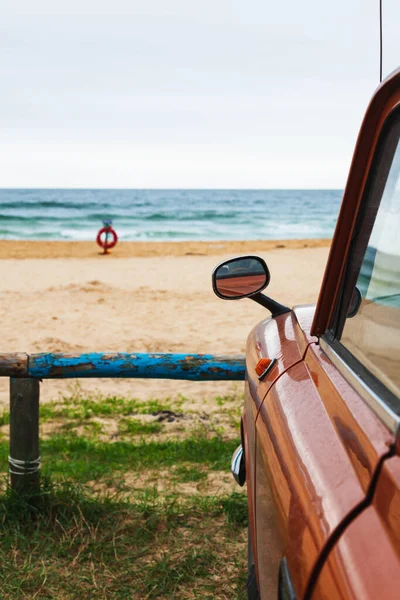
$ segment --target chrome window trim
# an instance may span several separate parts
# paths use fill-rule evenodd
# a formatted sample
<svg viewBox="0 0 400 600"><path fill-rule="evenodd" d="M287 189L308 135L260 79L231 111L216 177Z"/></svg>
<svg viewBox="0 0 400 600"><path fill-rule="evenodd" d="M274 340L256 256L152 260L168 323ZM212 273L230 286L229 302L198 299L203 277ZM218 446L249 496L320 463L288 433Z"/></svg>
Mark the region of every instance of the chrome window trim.
<svg viewBox="0 0 400 600"><path fill-rule="evenodd" d="M340 373L362 398L371 409L392 433L396 434L399 428L400 422L400 417L372 390L365 383L334 350L324 338L320 338L319 343L321 348Z"/></svg>

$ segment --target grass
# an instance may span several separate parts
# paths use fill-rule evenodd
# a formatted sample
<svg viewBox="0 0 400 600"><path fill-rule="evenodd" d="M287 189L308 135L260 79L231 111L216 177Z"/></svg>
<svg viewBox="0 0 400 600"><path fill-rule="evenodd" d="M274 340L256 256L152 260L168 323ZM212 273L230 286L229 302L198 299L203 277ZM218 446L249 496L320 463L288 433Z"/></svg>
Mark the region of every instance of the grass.
<svg viewBox="0 0 400 600"><path fill-rule="evenodd" d="M84 420L96 416L100 417L119 416L128 416L140 414L153 414L180 408L185 398L179 398L173 402L167 400L162 402L157 399L150 399L147 401L140 401L134 398L127 398L116 396L84 396L78 387L76 393L72 396L68 398L63 398L62 404L56 403L45 404L40 407L40 414L41 420L47 420L57 418L63 418L79 420Z"/></svg>
<svg viewBox="0 0 400 600"><path fill-rule="evenodd" d="M128 398L117 396L107 396L84 393L80 386L76 384L71 395L67 397L63 396L59 400L40 405L40 423L56 419L64 419L82 421L96 417L130 417L134 415L157 415L173 411L179 413L184 405L186 407L186 412L190 412L191 400L181 395L174 399L161 400L154 398L145 401L132 398ZM219 414L228 413L237 418L240 413L243 402L243 393L236 393L223 396L217 396L214 404L224 409ZM4 408L0 416L0 426L9 424L9 411Z"/></svg>
<svg viewBox="0 0 400 600"><path fill-rule="evenodd" d="M177 480L184 483L202 481L207 478L206 472L202 470L197 467L193 467L185 465L181 465L174 469L174 475Z"/></svg>
<svg viewBox="0 0 400 600"><path fill-rule="evenodd" d="M41 423L56 419L63 419L83 421L95 417L116 417L149 414L154 414L179 409L185 399L180 397L173 403L169 401L162 402L157 399L151 399L147 401L140 401L134 398L130 399L116 396L84 396L78 386L78 391L70 397L62 397L61 402L55 401L40 405L39 415ZM9 424L9 410L3 409L0 419L0 426Z"/></svg>
<svg viewBox="0 0 400 600"><path fill-rule="evenodd" d="M160 433L163 429L163 427L160 423L156 422L150 423L142 423L139 419L121 419L119 423L119 430L122 435L126 434L137 435L143 435Z"/></svg>
<svg viewBox="0 0 400 600"><path fill-rule="evenodd" d="M3 598L77 598L84 595L89 598L244 598L244 565L236 559L237 547L245 546L246 502L244 495L235 493L219 498L194 497L183 500L175 496L161 497L150 490L128 500L92 495L79 485L68 483L54 485L46 480L40 501L29 504L20 501L7 491L0 505L0 558L1 562L0 583Z"/></svg>
<svg viewBox="0 0 400 600"><path fill-rule="evenodd" d="M161 469L170 468L181 463L192 463L206 466L212 470L223 470L229 468L231 455L240 442L240 439L226 440L219 436L209 438L203 437L189 437L182 440L148 441L144 438L138 443L119 441L111 444L107 442L98 441L86 436L79 436L73 434L55 434L41 442L41 454L45 457L43 468L44 474L56 474L62 477L67 477L81 483L109 476L119 471L142 471L148 469ZM0 470L5 472L8 464L8 442L3 440L0 444Z"/></svg>
<svg viewBox="0 0 400 600"><path fill-rule="evenodd" d="M194 428L185 420L181 434L166 436L167 422L147 418L168 411L175 413L185 410L188 399L164 402L154 400L149 404L130 399L116 398L88 398L80 405L80 399L73 396L41 407L41 417L49 430L40 442L43 464L40 495L24 501L3 484L0 502L0 594L2 599L129 599L174 598L178 599L213 598L241 600L245 598L247 511L247 498L241 491L235 491L228 474L231 455L238 442L236 424L226 433L211 422ZM116 439L105 439L99 416L115 422ZM7 466L8 442L5 429L0 444L0 469L5 473ZM229 398L215 402L220 407L218 418L225 412L233 418L235 400ZM229 485L216 487L213 481L220 482L228 477ZM3 411L1 425L7 425L8 413Z"/></svg>

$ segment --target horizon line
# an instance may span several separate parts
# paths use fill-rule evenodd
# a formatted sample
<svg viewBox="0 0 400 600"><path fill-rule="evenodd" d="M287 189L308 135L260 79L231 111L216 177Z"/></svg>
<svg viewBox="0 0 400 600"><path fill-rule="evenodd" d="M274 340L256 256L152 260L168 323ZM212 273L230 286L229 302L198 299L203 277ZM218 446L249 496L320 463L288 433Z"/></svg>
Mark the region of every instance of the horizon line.
<svg viewBox="0 0 400 600"><path fill-rule="evenodd" d="M33 187L29 186L25 187L10 186L0 187L0 191L13 190L51 190L74 191L118 191L116 190L125 191L344 191L344 188L328 187L275 187L271 188L255 187L217 187L213 188L209 187L127 187L55 187L51 186L37 187Z"/></svg>

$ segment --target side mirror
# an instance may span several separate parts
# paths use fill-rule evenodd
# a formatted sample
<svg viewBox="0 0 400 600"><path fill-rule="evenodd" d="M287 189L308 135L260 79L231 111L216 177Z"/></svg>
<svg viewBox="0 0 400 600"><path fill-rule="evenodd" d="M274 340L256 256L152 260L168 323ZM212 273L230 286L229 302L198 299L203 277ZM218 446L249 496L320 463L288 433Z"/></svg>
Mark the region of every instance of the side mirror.
<svg viewBox="0 0 400 600"><path fill-rule="evenodd" d="M228 260L222 263L215 268L212 275L212 283L215 294L222 299L226 299L233 300L252 296L260 292L267 287L270 281L270 274L267 266L264 260L256 256L245 256Z"/></svg>

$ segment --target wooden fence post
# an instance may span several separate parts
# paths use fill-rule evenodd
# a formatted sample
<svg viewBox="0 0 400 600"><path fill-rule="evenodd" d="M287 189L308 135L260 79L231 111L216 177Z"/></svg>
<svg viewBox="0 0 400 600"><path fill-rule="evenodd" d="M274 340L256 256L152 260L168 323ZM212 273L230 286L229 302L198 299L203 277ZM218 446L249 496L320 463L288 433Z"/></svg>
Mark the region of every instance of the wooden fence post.
<svg viewBox="0 0 400 600"><path fill-rule="evenodd" d="M39 428L39 406L40 384L38 380L27 378L10 378L10 446L9 467L11 488L20 495L31 496L39 492L40 486Z"/></svg>

